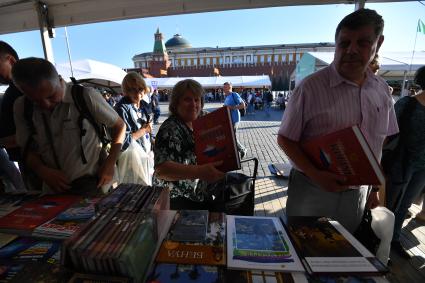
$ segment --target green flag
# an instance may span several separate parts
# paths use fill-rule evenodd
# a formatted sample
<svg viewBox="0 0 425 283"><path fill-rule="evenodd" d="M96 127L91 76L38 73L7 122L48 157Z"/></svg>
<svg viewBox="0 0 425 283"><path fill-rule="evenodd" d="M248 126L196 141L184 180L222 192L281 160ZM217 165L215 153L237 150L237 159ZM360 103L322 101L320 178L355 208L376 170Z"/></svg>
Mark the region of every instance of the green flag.
<svg viewBox="0 0 425 283"><path fill-rule="evenodd" d="M422 19L418 19L417 32L419 32L423 34L425 34L425 24L420 20Z"/></svg>

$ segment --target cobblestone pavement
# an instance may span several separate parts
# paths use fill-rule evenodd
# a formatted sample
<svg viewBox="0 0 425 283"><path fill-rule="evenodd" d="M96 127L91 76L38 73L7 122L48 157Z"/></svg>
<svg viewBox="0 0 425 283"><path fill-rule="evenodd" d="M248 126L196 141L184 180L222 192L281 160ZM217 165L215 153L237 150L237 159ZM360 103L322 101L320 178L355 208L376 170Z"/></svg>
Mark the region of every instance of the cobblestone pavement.
<svg viewBox="0 0 425 283"><path fill-rule="evenodd" d="M287 180L275 177L270 172L268 168L269 163L277 163L288 162L285 154L281 151L276 142L278 131L283 111L275 108L271 108L268 115L262 110L256 110L256 112L243 117L237 132L237 138L248 150L246 158L256 157L259 161L258 174L255 189L255 214L261 216L284 216L284 211L286 200ZM242 172L247 175L252 176L254 168L254 162L243 163ZM162 123L167 118L168 112L167 103L161 103L161 116L158 122ZM210 111L222 106L222 103L206 103L204 109Z"/></svg>

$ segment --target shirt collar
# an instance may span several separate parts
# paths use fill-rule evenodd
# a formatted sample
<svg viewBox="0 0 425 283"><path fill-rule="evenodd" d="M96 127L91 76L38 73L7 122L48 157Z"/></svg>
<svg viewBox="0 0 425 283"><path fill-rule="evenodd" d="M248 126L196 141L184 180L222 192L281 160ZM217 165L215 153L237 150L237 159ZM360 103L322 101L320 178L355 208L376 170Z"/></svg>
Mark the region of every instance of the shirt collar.
<svg viewBox="0 0 425 283"><path fill-rule="evenodd" d="M336 69L335 63L333 61L330 65L330 77L329 79L331 88L335 87L343 83L346 83L352 85L358 86L358 85L349 80L346 79L340 75ZM365 81L363 82L363 86L369 82L370 80L374 80L376 81L378 80L375 74L368 68L367 67Z"/></svg>

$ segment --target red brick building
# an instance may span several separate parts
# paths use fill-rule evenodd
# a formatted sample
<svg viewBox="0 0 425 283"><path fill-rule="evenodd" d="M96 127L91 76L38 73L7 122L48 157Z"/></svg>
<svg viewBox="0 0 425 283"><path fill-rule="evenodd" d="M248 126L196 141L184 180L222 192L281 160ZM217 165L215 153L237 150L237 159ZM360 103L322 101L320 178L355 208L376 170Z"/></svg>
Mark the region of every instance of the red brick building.
<svg viewBox="0 0 425 283"><path fill-rule="evenodd" d="M154 36L154 45L153 52L148 52L135 55L132 59L134 63L134 70L138 71L146 77L177 77L200 76L216 76L261 75L265 74L269 75L272 81L274 89L286 89L289 82L289 78L297 63L305 52L322 51L334 51L334 43L326 43L288 44L231 47L209 47L195 48L191 46L190 42L178 34L175 35L164 44L163 40L163 36L158 29Z"/></svg>

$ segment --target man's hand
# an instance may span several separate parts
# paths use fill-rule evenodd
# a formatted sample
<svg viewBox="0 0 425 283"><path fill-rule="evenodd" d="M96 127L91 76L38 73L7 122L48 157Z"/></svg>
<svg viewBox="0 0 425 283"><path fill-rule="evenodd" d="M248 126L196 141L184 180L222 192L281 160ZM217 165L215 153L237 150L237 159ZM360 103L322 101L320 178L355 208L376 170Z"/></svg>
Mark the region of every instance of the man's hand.
<svg viewBox="0 0 425 283"><path fill-rule="evenodd" d="M40 172L40 176L45 183L53 190L56 192L63 192L70 189L71 188L70 183L68 179L63 172L59 170L46 167L44 167Z"/></svg>
<svg viewBox="0 0 425 283"><path fill-rule="evenodd" d="M373 209L379 206L380 203L379 198L379 192L371 192L369 196L368 200L366 204L366 208L371 209Z"/></svg>
<svg viewBox="0 0 425 283"><path fill-rule="evenodd" d="M198 174L199 179L206 181L209 183L211 183L215 182L224 178L225 174L221 171L216 168L216 167L221 165L224 162L220 161L209 163L202 165L198 165L197 172L198 170Z"/></svg>
<svg viewBox="0 0 425 283"><path fill-rule="evenodd" d="M114 164L115 164L113 160L112 161L109 155L108 157L100 168L98 174L99 180L97 186L97 188L99 188L111 182L113 178L114 172Z"/></svg>
<svg viewBox="0 0 425 283"><path fill-rule="evenodd" d="M309 177L324 190L330 192L339 192L347 190L348 186L344 184L346 180L346 177L333 173L326 171L319 170L313 174Z"/></svg>

